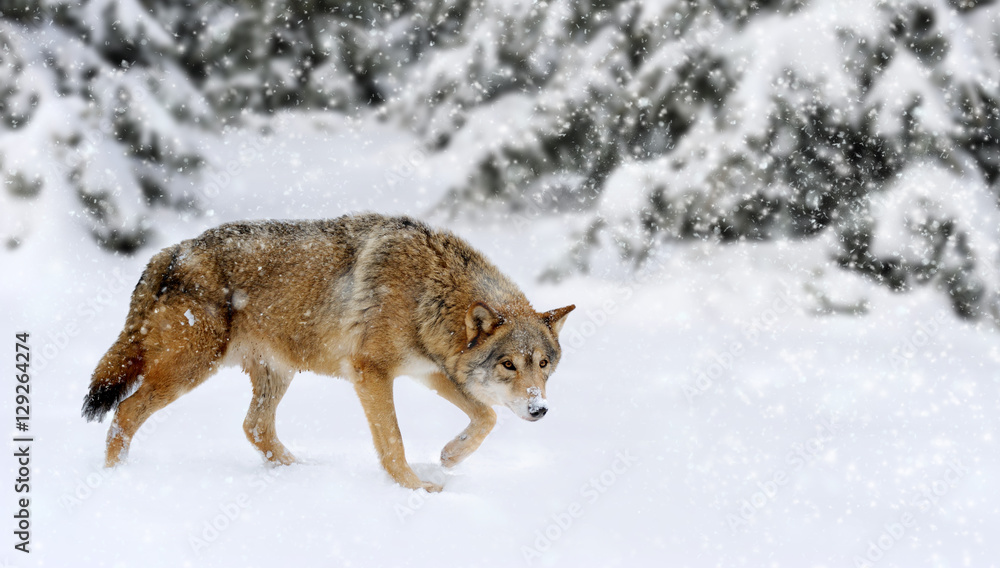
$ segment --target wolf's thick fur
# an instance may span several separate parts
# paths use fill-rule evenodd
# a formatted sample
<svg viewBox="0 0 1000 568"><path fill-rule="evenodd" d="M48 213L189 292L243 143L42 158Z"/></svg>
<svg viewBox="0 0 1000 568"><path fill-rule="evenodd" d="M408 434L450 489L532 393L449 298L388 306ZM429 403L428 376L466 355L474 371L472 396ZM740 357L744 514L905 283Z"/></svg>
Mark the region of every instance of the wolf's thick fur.
<svg viewBox="0 0 1000 568"><path fill-rule="evenodd" d="M383 466L396 482L406 487L440 491L439 485L421 481L406 462L393 402L393 378L406 374L420 379L471 417L469 426L442 450L443 465L455 465L476 449L495 424L494 404L504 404L523 418L537 421L546 411L545 382L560 360L558 332L572 306L537 314L518 287L462 239L409 218L367 214L324 221L226 223L158 253L150 261L134 291L125 328L96 368L83 407L83 417L94 421L118 407L107 437L106 466L116 465L126 457L132 437L147 418L208 378L223 364L240 365L252 378L253 398L243 427L248 440L270 461L287 465L296 459L275 436L275 411L295 372L305 370L350 379L362 404Z"/></svg>

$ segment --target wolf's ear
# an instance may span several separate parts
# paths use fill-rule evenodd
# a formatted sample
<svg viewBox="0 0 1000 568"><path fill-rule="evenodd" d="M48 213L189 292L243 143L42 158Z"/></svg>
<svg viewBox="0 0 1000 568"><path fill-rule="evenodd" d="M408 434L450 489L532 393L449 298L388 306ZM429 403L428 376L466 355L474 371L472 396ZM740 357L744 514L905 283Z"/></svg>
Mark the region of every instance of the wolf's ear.
<svg viewBox="0 0 1000 568"><path fill-rule="evenodd" d="M481 301L477 301L468 308L466 315L467 340L471 343L481 335L488 335L493 333L497 327L503 323L502 318L491 308Z"/></svg>
<svg viewBox="0 0 1000 568"><path fill-rule="evenodd" d="M565 321L566 316L575 309L575 305L570 305L568 306L556 309L540 314L544 322L552 329L554 333L558 335Z"/></svg>

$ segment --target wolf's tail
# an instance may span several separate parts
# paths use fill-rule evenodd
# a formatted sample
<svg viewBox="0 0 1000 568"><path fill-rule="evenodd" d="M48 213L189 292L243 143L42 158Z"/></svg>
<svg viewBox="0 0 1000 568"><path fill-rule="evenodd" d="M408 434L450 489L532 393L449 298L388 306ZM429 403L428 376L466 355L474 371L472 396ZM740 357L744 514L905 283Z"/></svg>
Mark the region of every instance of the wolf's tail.
<svg viewBox="0 0 1000 568"><path fill-rule="evenodd" d="M105 415L131 394L138 385L145 367L142 328L149 312L156 300L164 279L170 271L179 251L177 246L162 250L151 259L133 292L125 326L117 340L99 362L92 376L89 391L84 398L82 416L89 421L102 421Z"/></svg>

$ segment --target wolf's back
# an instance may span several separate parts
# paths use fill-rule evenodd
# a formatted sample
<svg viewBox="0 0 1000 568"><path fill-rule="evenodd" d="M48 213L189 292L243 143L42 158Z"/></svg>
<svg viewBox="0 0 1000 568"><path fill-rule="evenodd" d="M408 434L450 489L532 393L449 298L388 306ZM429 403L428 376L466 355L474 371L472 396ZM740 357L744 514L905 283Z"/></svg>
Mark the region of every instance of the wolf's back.
<svg viewBox="0 0 1000 568"><path fill-rule="evenodd" d="M179 247L173 246L161 251L151 259L133 292L125 326L117 340L99 362L92 376L89 391L84 398L82 414L88 421L100 421L135 389L145 367L141 329L157 297L161 284L177 258Z"/></svg>

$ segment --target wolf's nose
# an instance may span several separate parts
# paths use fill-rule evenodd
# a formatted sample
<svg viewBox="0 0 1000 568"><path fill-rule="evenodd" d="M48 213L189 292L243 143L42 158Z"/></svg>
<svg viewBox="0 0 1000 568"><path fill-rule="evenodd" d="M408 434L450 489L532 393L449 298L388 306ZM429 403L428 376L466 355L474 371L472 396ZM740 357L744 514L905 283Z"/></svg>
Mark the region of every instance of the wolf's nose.
<svg viewBox="0 0 1000 568"><path fill-rule="evenodd" d="M547 407L539 407L541 408L532 409L529 413L532 418L540 418L544 416L547 412Z"/></svg>

